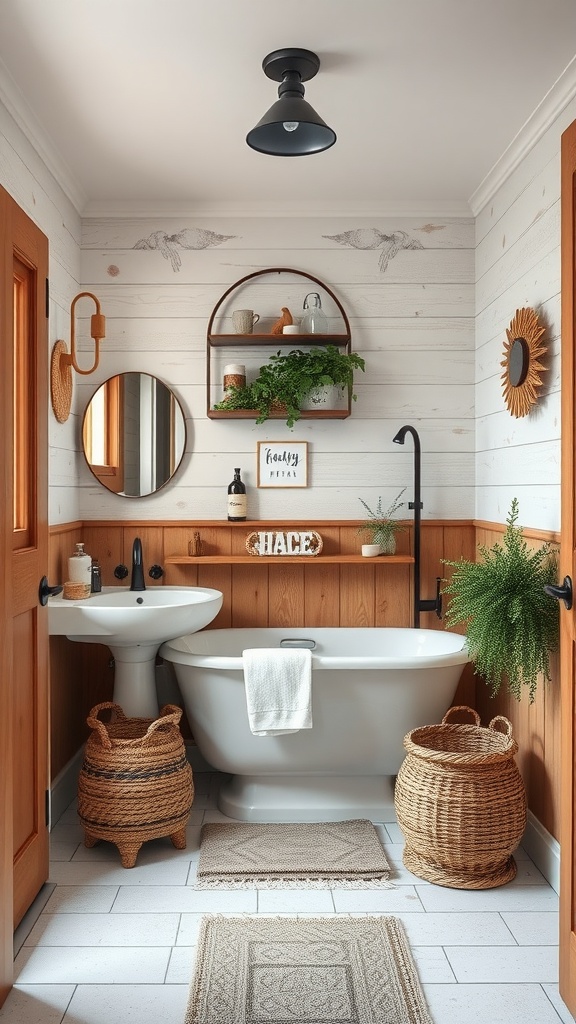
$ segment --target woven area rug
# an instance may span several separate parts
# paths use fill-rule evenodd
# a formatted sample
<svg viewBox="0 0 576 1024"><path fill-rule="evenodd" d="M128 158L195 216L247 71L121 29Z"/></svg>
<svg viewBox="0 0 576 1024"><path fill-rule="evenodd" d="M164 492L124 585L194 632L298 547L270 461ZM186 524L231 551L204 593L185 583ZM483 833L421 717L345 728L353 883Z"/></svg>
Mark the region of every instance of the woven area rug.
<svg viewBox="0 0 576 1024"><path fill-rule="evenodd" d="M356 819L347 821L314 823L221 823L204 825L201 830L200 853L196 886L200 888L327 888L331 887L350 888L393 887L388 881L390 868L374 825L369 820Z"/></svg>
<svg viewBox="0 0 576 1024"><path fill-rule="evenodd" d="M218 915L202 918L195 975L191 986L185 1024L359 1024L433 1024L425 1003L408 944L400 923L395 917L335 918L304 918L224 917Z"/></svg>

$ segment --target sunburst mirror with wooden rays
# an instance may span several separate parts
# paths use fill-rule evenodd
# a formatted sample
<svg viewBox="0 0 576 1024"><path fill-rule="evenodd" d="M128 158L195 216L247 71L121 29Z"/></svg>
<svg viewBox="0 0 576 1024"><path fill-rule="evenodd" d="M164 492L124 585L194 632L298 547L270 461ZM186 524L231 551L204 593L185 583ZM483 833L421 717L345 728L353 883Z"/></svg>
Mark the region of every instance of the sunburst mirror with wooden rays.
<svg viewBox="0 0 576 1024"><path fill-rule="evenodd" d="M517 310L506 331L507 339L504 345L504 357L501 363L504 370L501 376L503 383L503 394L506 405L511 415L518 418L527 415L531 407L538 399L538 390L542 383L541 372L547 369L540 360L546 351L546 346L541 340L545 328L540 325L537 312L530 307Z"/></svg>

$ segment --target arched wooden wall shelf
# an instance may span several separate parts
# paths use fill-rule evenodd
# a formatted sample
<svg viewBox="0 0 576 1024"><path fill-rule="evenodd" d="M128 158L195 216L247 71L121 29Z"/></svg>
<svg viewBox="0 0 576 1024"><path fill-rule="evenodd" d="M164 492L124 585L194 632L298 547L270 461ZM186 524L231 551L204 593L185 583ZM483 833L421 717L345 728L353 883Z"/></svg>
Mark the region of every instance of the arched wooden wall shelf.
<svg viewBox="0 0 576 1024"><path fill-rule="evenodd" d="M217 410L212 408L211 393L212 363L213 349L229 348L231 361L238 359L242 349L261 347L268 347L272 351L282 347L294 348L301 345L305 346L333 344L347 352L351 351L351 336L349 320L343 305L329 286L319 279L305 272L293 268L277 267L253 272L235 282L221 296L213 309L208 322L206 363L207 385L207 417L213 419L256 419L257 413L253 410ZM223 333L214 329L218 324L218 316L222 317L222 309L231 295L236 291L262 277L282 274L300 277L313 284L331 298L338 310L342 323L342 330L325 334L314 334L280 335L269 333L256 333L245 335L234 333ZM302 418L323 418L342 419L348 417L351 411L349 398L347 408L331 410L319 410L301 411ZM262 316L262 320L277 320L279 308ZM285 413L271 414L271 418L285 418Z"/></svg>

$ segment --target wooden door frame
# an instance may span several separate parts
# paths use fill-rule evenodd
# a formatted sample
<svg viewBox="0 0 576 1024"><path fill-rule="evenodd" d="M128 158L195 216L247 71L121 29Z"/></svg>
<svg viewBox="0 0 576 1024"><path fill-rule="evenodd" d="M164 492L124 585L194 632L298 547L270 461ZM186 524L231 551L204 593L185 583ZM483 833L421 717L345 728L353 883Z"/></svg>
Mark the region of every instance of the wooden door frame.
<svg viewBox="0 0 576 1024"><path fill-rule="evenodd" d="M10 574L8 570L12 557L12 538L9 520L12 510L5 496L12 493L12 468L7 457L6 446L0 443L0 485L4 499L0 503L0 549L3 558L4 570L0 575L0 709L0 769L12 763L12 650L9 642L8 615L10 591ZM12 771L0 770L0 868L0 1006L12 984L13 972L13 807ZM0 336L8 339L12 313L12 219L10 207L6 200L7 194L0 189ZM12 433L12 406L11 359L12 343L0 345L0 429L4 438Z"/></svg>
<svg viewBox="0 0 576 1024"><path fill-rule="evenodd" d="M48 565L48 360L47 306L48 238L0 185L0 463L0 485L3 489L0 504L0 552L3 557L0 591L0 1006L12 985L14 913L19 921L48 877L48 836L44 798L49 785L48 744L48 678L49 666L47 610L39 607L38 584ZM15 425L15 413L21 414L20 406L15 409L15 334L14 256L32 271L26 302L25 346L30 363L30 382L25 409L31 432L26 440L31 476L18 475L19 485L26 494L26 527L16 536L14 510L14 439L20 435L21 425ZM27 690L16 686L14 638L19 632L29 638ZM23 781L26 803L15 799L14 792ZM27 743L16 742L15 730Z"/></svg>
<svg viewBox="0 0 576 1024"><path fill-rule="evenodd" d="M561 161L561 348L562 374L561 425L562 446L561 465L561 546L559 579L569 576L576 582L574 552L576 543L575 504L575 460L576 456L574 403L576 396L575 375L576 295L575 279L576 269L576 121L562 134ZM560 878L560 994L572 1014L576 1014L576 916L575 893L576 876L574 863L575 845L575 701L574 652L576 611L568 612L561 606L561 648L560 665L561 687L561 709Z"/></svg>

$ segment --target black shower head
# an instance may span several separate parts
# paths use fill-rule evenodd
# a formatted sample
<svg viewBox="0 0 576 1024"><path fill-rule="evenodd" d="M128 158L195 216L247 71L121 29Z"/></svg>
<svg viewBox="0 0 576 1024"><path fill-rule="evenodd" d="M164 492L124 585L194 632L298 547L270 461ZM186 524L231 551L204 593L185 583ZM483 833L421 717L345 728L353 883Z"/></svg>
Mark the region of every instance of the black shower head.
<svg viewBox="0 0 576 1024"><path fill-rule="evenodd" d="M413 426L409 425L404 425L397 433L393 439L393 443L404 444L405 438L407 433L410 433L413 437L415 445L419 445L419 436L416 430Z"/></svg>

